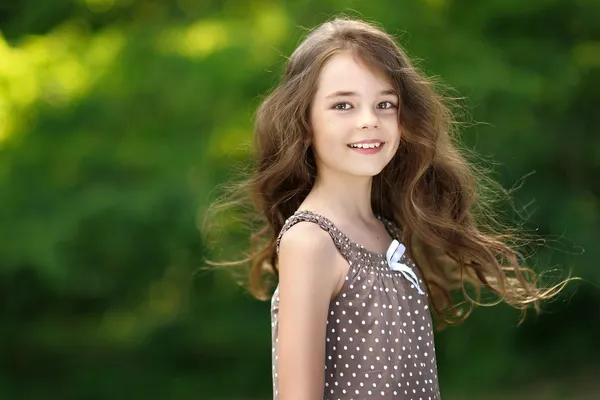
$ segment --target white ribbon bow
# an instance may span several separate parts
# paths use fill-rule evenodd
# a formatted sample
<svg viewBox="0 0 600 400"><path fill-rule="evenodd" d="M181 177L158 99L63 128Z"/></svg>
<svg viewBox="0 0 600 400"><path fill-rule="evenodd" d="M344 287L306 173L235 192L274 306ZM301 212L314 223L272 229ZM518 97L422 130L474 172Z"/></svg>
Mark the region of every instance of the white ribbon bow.
<svg viewBox="0 0 600 400"><path fill-rule="evenodd" d="M387 251L386 256L389 268L395 271L401 272L404 277L414 285L417 290L419 294L424 294L419 285L417 276L411 268L406 265L399 262L403 254L405 253L406 247L397 240L394 239Z"/></svg>

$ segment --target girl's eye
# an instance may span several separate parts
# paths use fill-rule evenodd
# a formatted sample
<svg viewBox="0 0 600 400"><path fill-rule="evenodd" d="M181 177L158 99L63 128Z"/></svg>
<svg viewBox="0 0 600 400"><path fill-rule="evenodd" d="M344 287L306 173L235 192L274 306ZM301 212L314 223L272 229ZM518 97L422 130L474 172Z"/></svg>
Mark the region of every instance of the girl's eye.
<svg viewBox="0 0 600 400"><path fill-rule="evenodd" d="M338 103L334 105L334 109L341 110L347 110L352 107L351 106L349 103Z"/></svg>
<svg viewBox="0 0 600 400"><path fill-rule="evenodd" d="M385 109L397 108L395 107L397 106L393 103L389 101L385 101L380 103L379 102L378 108Z"/></svg>

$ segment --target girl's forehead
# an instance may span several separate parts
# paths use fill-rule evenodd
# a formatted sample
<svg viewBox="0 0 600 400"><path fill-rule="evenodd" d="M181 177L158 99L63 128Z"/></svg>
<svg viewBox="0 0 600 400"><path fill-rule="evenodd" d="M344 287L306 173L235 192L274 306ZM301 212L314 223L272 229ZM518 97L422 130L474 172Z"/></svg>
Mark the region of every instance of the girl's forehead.
<svg viewBox="0 0 600 400"><path fill-rule="evenodd" d="M320 71L318 82L318 92L332 92L341 90L348 91L367 91L371 90L375 92L392 89L389 78L384 72L369 65L365 62L356 54L349 52L343 52L335 55L328 60Z"/></svg>

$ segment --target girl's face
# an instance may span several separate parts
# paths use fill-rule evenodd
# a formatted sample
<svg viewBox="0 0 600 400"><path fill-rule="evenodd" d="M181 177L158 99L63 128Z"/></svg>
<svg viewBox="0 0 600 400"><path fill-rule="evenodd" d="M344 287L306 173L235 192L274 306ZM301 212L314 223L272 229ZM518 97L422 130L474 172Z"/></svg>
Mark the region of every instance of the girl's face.
<svg viewBox="0 0 600 400"><path fill-rule="evenodd" d="M398 115L399 97L383 73L370 68L351 52L344 52L334 56L325 64L320 73L317 91L311 104L310 119L312 130L312 145L319 173L323 173L324 169L339 173L360 177L371 177L380 173L397 151L401 135L399 125Z"/></svg>

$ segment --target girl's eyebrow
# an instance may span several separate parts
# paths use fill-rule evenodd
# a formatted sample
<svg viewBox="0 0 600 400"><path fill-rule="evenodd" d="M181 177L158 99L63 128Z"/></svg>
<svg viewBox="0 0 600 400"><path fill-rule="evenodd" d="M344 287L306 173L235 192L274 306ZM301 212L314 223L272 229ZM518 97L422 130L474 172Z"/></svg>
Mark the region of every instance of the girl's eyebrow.
<svg viewBox="0 0 600 400"><path fill-rule="evenodd" d="M339 90L341 91L336 91L326 96L326 98L347 97L355 97L359 96L357 92ZM397 96L397 94L394 90L388 89L390 90L384 90L379 93L381 95L392 95Z"/></svg>

